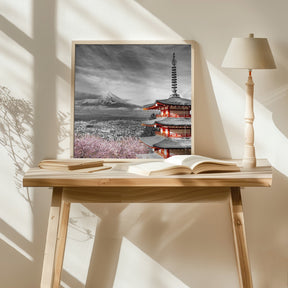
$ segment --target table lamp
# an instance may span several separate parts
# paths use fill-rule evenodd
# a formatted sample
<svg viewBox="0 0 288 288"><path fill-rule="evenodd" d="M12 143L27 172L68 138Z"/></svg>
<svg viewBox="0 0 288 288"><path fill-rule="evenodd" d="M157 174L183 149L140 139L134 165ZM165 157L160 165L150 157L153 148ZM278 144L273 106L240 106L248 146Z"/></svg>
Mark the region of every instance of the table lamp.
<svg viewBox="0 0 288 288"><path fill-rule="evenodd" d="M248 69L249 73L248 80L246 84L246 97L245 120L245 141L244 154L242 162L242 167L248 169L256 167L256 162L254 142L254 131L253 124L254 120L253 103L254 83L252 79L252 69L274 69L276 67L268 42L267 38L254 38L254 34L249 34L249 38L233 38L227 51L221 67L230 68Z"/></svg>

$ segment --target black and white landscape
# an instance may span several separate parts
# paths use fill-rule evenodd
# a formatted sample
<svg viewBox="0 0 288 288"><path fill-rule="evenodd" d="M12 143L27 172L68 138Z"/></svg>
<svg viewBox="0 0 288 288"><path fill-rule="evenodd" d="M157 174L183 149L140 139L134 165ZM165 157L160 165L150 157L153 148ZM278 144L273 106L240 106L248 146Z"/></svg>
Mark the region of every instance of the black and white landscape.
<svg viewBox="0 0 288 288"><path fill-rule="evenodd" d="M191 45L144 45L128 44L124 45L96 44L75 44L75 80L74 103L74 157L129 158L135 158L137 154L147 153L147 147L137 139L145 134L145 128L140 124L144 120L149 119L154 111L143 111L143 106L154 102L158 99L167 99L171 93L171 62L173 51L176 55L178 79L178 93L185 98L191 98ZM112 152L102 153L95 151L101 149L109 144ZM93 142L105 141L101 147ZM131 143L130 147L122 148L124 144ZM118 152L113 151L113 145L119 148ZM86 146L94 146L89 150Z"/></svg>

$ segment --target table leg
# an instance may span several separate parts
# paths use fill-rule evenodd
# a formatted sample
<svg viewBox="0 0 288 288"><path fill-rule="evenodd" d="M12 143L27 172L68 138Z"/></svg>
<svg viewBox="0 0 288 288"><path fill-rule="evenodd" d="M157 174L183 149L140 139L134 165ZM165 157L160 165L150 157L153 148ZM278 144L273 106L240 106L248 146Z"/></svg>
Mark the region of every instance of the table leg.
<svg viewBox="0 0 288 288"><path fill-rule="evenodd" d="M62 197L63 188L53 188L52 200L49 215L48 225L44 257L42 272L41 283L40 288L54 288L59 287L64 254L68 223L69 217L70 203L65 202Z"/></svg>
<svg viewBox="0 0 288 288"><path fill-rule="evenodd" d="M251 288L253 287L248 254L246 238L243 212L241 195L239 187L232 187L230 194L230 207L233 226L234 243L235 247L236 256L238 272L240 284L240 288Z"/></svg>
<svg viewBox="0 0 288 288"><path fill-rule="evenodd" d="M54 275L54 269L55 255L57 239L58 228L60 216L60 212L62 193L62 188L54 188L53 191L52 198L49 215L48 226L46 238L46 244L45 248L43 265L41 283L40 288L51 288Z"/></svg>
<svg viewBox="0 0 288 288"><path fill-rule="evenodd" d="M59 224L57 240L56 252L55 261L54 279L53 284L53 288L59 288L60 284L62 268L63 264L65 249L66 241L68 226L70 207L70 202L68 202L62 199L61 202L60 220Z"/></svg>

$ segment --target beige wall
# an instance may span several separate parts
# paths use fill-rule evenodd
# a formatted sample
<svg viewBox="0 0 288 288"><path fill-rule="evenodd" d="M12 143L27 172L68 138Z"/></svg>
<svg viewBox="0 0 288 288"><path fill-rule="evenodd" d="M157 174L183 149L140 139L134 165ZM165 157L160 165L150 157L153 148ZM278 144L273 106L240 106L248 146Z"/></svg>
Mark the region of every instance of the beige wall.
<svg viewBox="0 0 288 288"><path fill-rule="evenodd" d="M31 0L13 1L3 0L1 4L0 64L0 84L12 90L10 96L1 96L0 111L0 180L1 184L0 203L0 268L0 286L10 288L35 288L39 285L51 190L45 189L21 189L22 171L45 157L69 157L70 92L71 40L120 40L124 39L146 40L193 39L199 43L196 53L195 107L196 111L196 153L217 157L242 157L243 145L244 84L247 77L247 71L221 69L221 63L232 36L241 37L253 32L260 37L268 37L277 65L277 70L253 72L255 83L255 137L257 157L268 157L274 168L272 189L246 189L242 191L253 280L255 288L287 288L288 268L288 139L287 120L288 94L288 53L287 18L288 2L284 0L241 0L194 0L188 1L160 0L156 1L112 0L57 0L46 1ZM73 206L71 217L63 277L63 287L98 287L103 288L158 287L238 287L238 282L227 202L201 205L115 205Z"/></svg>

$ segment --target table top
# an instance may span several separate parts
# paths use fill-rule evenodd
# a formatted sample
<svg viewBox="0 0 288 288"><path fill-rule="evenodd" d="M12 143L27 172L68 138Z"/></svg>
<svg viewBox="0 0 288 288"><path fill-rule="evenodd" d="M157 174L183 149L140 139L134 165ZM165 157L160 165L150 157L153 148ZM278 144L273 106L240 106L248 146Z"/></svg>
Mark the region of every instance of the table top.
<svg viewBox="0 0 288 288"><path fill-rule="evenodd" d="M24 175L23 182L23 187L269 187L272 183L272 169L267 160L258 160L256 168L249 170L237 172L221 173L211 173L165 176L144 176L128 173L127 170L128 166L136 161L107 161L103 164L111 167L111 169L90 173L82 173L70 171L58 171L36 168L29 169Z"/></svg>

